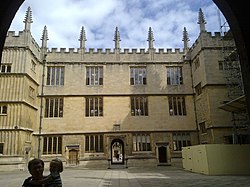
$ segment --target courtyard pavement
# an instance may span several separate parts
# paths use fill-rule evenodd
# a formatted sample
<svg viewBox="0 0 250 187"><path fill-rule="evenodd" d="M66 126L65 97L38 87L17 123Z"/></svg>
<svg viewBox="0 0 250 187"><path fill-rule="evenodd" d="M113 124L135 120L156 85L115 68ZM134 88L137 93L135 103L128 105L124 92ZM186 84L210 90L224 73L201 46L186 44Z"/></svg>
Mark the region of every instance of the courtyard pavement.
<svg viewBox="0 0 250 187"><path fill-rule="evenodd" d="M250 187L250 176L210 176L186 171L181 168L170 166L159 166L157 167L139 167L121 168L105 169L101 168L89 169L81 167L69 168L65 168L61 175L63 182L63 187L110 187L108 186L117 187L184 187L188 186L201 187L221 187L225 186L240 187ZM14 171L10 172L0 172L0 187L21 187L22 184L25 178L29 176L28 171ZM48 170L43 173L48 175Z"/></svg>

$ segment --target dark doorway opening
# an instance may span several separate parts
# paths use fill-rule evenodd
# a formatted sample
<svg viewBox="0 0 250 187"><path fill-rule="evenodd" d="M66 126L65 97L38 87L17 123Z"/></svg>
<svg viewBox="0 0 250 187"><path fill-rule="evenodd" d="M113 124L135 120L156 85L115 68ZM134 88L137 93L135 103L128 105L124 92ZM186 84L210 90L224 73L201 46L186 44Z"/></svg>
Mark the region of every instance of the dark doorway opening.
<svg viewBox="0 0 250 187"><path fill-rule="evenodd" d="M167 147L162 146L158 148L159 162L160 163L167 163Z"/></svg>

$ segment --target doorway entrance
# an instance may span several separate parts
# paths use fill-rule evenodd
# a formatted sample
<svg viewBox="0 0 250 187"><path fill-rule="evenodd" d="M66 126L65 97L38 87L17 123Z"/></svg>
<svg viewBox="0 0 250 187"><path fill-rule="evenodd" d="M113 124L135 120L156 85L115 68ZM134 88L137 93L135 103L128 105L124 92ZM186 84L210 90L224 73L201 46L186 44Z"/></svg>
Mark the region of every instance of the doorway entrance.
<svg viewBox="0 0 250 187"><path fill-rule="evenodd" d="M74 166L78 165L79 163L79 145L68 145L67 144L66 149L67 165Z"/></svg>
<svg viewBox="0 0 250 187"><path fill-rule="evenodd" d="M167 142L157 142L156 145L156 152L157 150L156 154L157 154L158 165L170 165L170 154L169 143Z"/></svg>
<svg viewBox="0 0 250 187"><path fill-rule="evenodd" d="M125 159L124 150L124 142L120 139L114 139L111 143L111 164L124 164L124 157Z"/></svg>
<svg viewBox="0 0 250 187"><path fill-rule="evenodd" d="M69 150L69 157L68 164L71 165L77 165L78 163L78 151L76 150Z"/></svg>
<svg viewBox="0 0 250 187"><path fill-rule="evenodd" d="M166 163L167 163L167 148L163 146L162 146L158 148L158 152L159 158L158 157L159 161L159 164Z"/></svg>

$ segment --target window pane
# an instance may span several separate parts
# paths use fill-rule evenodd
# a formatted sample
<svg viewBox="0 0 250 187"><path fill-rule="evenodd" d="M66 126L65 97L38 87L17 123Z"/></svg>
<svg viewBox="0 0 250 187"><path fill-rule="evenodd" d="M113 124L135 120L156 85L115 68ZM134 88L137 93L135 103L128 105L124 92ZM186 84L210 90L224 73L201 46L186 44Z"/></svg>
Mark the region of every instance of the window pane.
<svg viewBox="0 0 250 187"><path fill-rule="evenodd" d="M91 67L90 70L90 76L91 80L90 81L91 85L94 85L94 75L95 77L94 71L94 67Z"/></svg>
<svg viewBox="0 0 250 187"><path fill-rule="evenodd" d="M55 67L52 67L51 80L51 85L55 85Z"/></svg>
<svg viewBox="0 0 250 187"><path fill-rule="evenodd" d="M44 139L43 144L43 154L47 154L47 148L48 144L47 143L48 140L45 136L44 138L43 141Z"/></svg>
<svg viewBox="0 0 250 187"><path fill-rule="evenodd" d="M103 152L103 135L100 135L100 152Z"/></svg>
<svg viewBox="0 0 250 187"><path fill-rule="evenodd" d="M56 153L61 154L62 154L62 137L58 137L58 152Z"/></svg>
<svg viewBox="0 0 250 187"><path fill-rule="evenodd" d="M63 117L63 99L61 97L60 101L59 110L59 117Z"/></svg>
<svg viewBox="0 0 250 187"><path fill-rule="evenodd" d="M90 136L90 151L93 151L94 149L94 137L92 136Z"/></svg>
<svg viewBox="0 0 250 187"><path fill-rule="evenodd" d="M52 137L49 137L48 140L48 154L52 154Z"/></svg>
<svg viewBox="0 0 250 187"><path fill-rule="evenodd" d="M99 98L99 112L98 116L103 116L103 98Z"/></svg>
<svg viewBox="0 0 250 187"><path fill-rule="evenodd" d="M50 107L49 111L50 109L50 113L49 117L53 117L53 112L54 104L54 100L52 99L50 99Z"/></svg>
<svg viewBox="0 0 250 187"><path fill-rule="evenodd" d="M7 106L2 106L2 114L7 114Z"/></svg>
<svg viewBox="0 0 250 187"><path fill-rule="evenodd" d="M10 73L11 71L11 66L7 66L7 72Z"/></svg>
<svg viewBox="0 0 250 187"><path fill-rule="evenodd" d="M57 142L58 144L57 139L56 137L53 137L53 145L52 150L53 148L53 154L56 154L57 152Z"/></svg>
<svg viewBox="0 0 250 187"><path fill-rule="evenodd" d="M86 98L86 101L85 105L86 103L85 110L85 115L88 116L89 116L90 107L89 104L89 98Z"/></svg>
<svg viewBox="0 0 250 187"><path fill-rule="evenodd" d="M85 139L85 151L89 151L89 136L86 136Z"/></svg>
<svg viewBox="0 0 250 187"><path fill-rule="evenodd" d="M1 72L4 73L5 73L5 65L2 65L1 68Z"/></svg>
<svg viewBox="0 0 250 187"><path fill-rule="evenodd" d="M49 99L46 99L45 106L45 117L48 117L49 105Z"/></svg>
<svg viewBox="0 0 250 187"><path fill-rule="evenodd" d="M65 75L64 71L64 67L61 67L61 76L60 85L64 85L64 75Z"/></svg>
<svg viewBox="0 0 250 187"><path fill-rule="evenodd" d="M55 103L54 112L54 117L58 117L58 112L59 114L58 107L58 99L55 99Z"/></svg>
<svg viewBox="0 0 250 187"><path fill-rule="evenodd" d="M98 136L96 134L95 139L95 152L99 152L99 146L98 148L99 145L98 140Z"/></svg>
<svg viewBox="0 0 250 187"><path fill-rule="evenodd" d="M50 82L51 77L50 79L51 76L51 67L47 67L47 83L45 84L50 85L51 85Z"/></svg>

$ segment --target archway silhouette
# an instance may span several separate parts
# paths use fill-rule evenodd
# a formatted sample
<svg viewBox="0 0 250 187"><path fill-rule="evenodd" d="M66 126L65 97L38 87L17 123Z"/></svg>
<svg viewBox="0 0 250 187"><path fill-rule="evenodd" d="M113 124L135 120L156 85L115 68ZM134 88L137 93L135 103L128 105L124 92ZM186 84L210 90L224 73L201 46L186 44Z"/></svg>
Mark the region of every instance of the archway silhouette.
<svg viewBox="0 0 250 187"><path fill-rule="evenodd" d="M227 0L212 0L218 7L224 15L228 22L234 36L241 63L243 80L246 98L248 111L250 111L250 68L250 61L249 63L250 55L250 37L248 36L250 32L250 23L248 19L250 17L250 13L248 10L247 1L241 2L243 1ZM25 0L2 0L0 4L0 60L1 60L4 43L7 32L15 15L17 11L24 1Z"/></svg>
<svg viewBox="0 0 250 187"><path fill-rule="evenodd" d="M111 164L124 164L125 153L124 148L125 150L124 143L121 139L117 138L112 141L110 147L111 145Z"/></svg>

